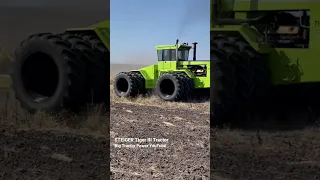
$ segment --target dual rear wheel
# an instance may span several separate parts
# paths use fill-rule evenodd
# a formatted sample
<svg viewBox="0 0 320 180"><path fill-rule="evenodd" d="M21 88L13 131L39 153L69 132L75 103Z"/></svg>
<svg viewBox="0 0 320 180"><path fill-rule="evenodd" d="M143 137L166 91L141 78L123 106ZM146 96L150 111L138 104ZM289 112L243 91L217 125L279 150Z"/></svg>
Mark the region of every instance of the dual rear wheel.
<svg viewBox="0 0 320 180"><path fill-rule="evenodd" d="M16 52L14 61L12 66L13 70L11 76L13 88L15 92L15 96L19 101L22 107L32 112L40 110L54 111L64 109L75 110L79 110L86 106L87 103L91 103L100 104L108 101L110 92L109 81L109 52L105 47L101 48L102 43L98 38L93 35L87 35L66 33L60 34L43 33L31 35L23 41ZM104 103L107 105L110 103Z"/></svg>
<svg viewBox="0 0 320 180"><path fill-rule="evenodd" d="M192 95L194 91L194 84L192 79L188 77L185 73L179 72L172 72L168 73L165 73L161 75L157 81L156 86L156 92L158 96L162 99L166 101L180 101L189 99ZM136 97L140 95L143 95L147 93L147 89L145 87L145 80L140 72L123 72L118 74L115 78L114 83L114 90L117 96L122 97Z"/></svg>

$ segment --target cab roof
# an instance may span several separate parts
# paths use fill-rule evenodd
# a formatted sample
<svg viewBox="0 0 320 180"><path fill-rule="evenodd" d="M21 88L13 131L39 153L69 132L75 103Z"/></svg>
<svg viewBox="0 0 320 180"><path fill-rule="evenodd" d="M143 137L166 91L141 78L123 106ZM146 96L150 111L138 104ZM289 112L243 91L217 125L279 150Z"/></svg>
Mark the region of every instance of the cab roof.
<svg viewBox="0 0 320 180"><path fill-rule="evenodd" d="M175 49L176 47L176 45L158 45L160 46L155 46L155 49L158 50L171 49ZM193 47L191 46L180 44L178 44L178 48L189 48L189 49Z"/></svg>

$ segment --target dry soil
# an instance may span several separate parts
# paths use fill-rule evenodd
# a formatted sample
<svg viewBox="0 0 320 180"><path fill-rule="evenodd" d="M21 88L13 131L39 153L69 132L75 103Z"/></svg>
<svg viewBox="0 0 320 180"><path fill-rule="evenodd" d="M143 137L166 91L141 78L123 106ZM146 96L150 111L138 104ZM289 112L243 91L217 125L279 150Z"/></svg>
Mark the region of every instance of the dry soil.
<svg viewBox="0 0 320 180"><path fill-rule="evenodd" d="M2 89L0 92L0 145L0 179L9 180L33 180L37 179L48 180L91 180L89 179L105 180L109 175L109 148L108 127L109 116L101 116L93 110L91 115L77 117L73 116L69 117L61 115L57 116L53 116L43 113L39 113L30 115L20 108L18 103L15 101L11 91Z"/></svg>
<svg viewBox="0 0 320 180"><path fill-rule="evenodd" d="M0 150L0 166L1 168L0 179L11 180L33 180L37 179L50 180L62 180L66 179L83 180L95 179L100 180L106 180L108 175L107 170L109 167L107 154L108 142L105 137L95 138L90 136L78 135L68 132L63 133L59 131L52 131L47 130L43 131L27 129L25 130L10 126L4 126L2 125L0 129L0 143L2 144Z"/></svg>
<svg viewBox="0 0 320 180"><path fill-rule="evenodd" d="M247 132L239 130L222 130L212 129L212 137L211 158L212 166L211 173L228 179L241 180L311 180L320 178L320 158L319 154L320 150L320 134L318 129L310 129L287 132L275 132L271 133L265 132Z"/></svg>
<svg viewBox="0 0 320 180"><path fill-rule="evenodd" d="M189 105L188 109L185 104L176 104L176 107L165 106L168 103L157 103L156 107L154 102L149 106L142 103L138 104L113 102L111 107L111 131L110 135L111 141L111 163L112 179L205 179L209 179L209 109L203 104L196 106ZM168 143L159 143L155 142L147 143L136 143L138 142L126 143L116 142L115 138L126 138L124 137L145 139L149 138L168 139ZM166 147L151 148L153 147L115 147L115 144L122 144L126 145L131 144L135 145L139 144L143 145L154 144L164 144ZM201 112L201 105L203 108Z"/></svg>

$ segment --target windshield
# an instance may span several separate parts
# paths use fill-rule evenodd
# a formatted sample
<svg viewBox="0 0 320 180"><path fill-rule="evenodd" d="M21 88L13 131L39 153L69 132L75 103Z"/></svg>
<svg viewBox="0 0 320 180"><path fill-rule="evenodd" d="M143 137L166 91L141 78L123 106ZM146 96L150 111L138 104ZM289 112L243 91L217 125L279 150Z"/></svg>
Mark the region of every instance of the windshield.
<svg viewBox="0 0 320 180"><path fill-rule="evenodd" d="M157 53L158 57L158 61L175 61L176 59L176 50L174 49L166 49L164 50L158 50ZM189 49L185 48L180 48L182 49L178 49L178 60L181 61L188 61Z"/></svg>
<svg viewBox="0 0 320 180"><path fill-rule="evenodd" d="M179 49L178 52L178 60L183 61L188 61L189 51L189 49Z"/></svg>

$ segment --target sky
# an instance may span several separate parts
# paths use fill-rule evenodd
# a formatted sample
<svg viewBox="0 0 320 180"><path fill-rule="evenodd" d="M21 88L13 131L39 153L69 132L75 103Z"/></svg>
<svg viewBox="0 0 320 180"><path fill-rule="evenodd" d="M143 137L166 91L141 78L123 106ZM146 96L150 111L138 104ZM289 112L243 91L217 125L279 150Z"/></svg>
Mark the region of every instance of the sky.
<svg viewBox="0 0 320 180"><path fill-rule="evenodd" d="M144 64L152 64L157 63L157 55L154 47L157 45L174 45L177 38L180 43L187 42L190 44L195 41L198 42L197 49L197 60L209 60L210 54L210 0L163 0L159 1L151 0L110 0L110 17L111 21L110 27L111 41L110 39L111 49L111 63ZM192 59L192 50L189 54L189 59Z"/></svg>

